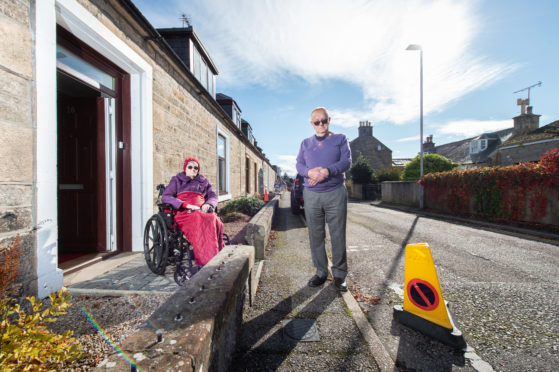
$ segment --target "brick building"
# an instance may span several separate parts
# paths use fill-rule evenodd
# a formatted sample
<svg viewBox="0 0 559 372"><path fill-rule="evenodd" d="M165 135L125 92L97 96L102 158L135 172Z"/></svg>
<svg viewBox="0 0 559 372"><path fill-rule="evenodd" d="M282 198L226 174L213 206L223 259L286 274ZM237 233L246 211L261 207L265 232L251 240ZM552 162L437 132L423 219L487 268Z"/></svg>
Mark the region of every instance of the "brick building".
<svg viewBox="0 0 559 372"><path fill-rule="evenodd" d="M155 185L168 182L180 170L185 156L195 156L201 161L201 171L219 192L220 203L271 186L276 178L274 169L261 151L243 133L239 125L221 107L215 99L217 69L192 28L155 30L130 0L46 0L14 1L0 0L0 28L2 32L0 62L0 246L4 246L18 234L23 238L25 254L20 275L24 293L43 297L63 286L63 272L59 263L63 257L87 254L99 255L142 250L143 225L154 211L156 196Z"/></svg>
<svg viewBox="0 0 559 372"><path fill-rule="evenodd" d="M373 135L373 128L371 123L367 121L359 122L358 137L350 142L350 146L352 154L352 161L355 162L361 153L368 161L370 165L377 171L381 169L392 167L392 151L376 138Z"/></svg>

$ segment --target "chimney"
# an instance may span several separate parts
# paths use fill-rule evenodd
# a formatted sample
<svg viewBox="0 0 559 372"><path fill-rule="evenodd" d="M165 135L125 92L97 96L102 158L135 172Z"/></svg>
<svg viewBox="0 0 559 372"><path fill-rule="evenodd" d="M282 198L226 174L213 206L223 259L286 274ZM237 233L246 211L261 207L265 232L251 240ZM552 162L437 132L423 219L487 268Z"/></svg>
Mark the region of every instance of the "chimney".
<svg viewBox="0 0 559 372"><path fill-rule="evenodd" d="M434 142L433 144L433 136L432 134L426 137L426 141L423 144L423 152L426 153L436 153L435 144Z"/></svg>
<svg viewBox="0 0 559 372"><path fill-rule="evenodd" d="M540 115L533 114L532 106L527 106L527 114L522 114L518 116L513 118L514 123L513 134L515 136L520 135L527 134L539 128L539 119Z"/></svg>
<svg viewBox="0 0 559 372"><path fill-rule="evenodd" d="M365 137L367 136L372 137L373 135L373 130L372 124L368 121L361 121L359 124L358 132L358 136L361 137Z"/></svg>

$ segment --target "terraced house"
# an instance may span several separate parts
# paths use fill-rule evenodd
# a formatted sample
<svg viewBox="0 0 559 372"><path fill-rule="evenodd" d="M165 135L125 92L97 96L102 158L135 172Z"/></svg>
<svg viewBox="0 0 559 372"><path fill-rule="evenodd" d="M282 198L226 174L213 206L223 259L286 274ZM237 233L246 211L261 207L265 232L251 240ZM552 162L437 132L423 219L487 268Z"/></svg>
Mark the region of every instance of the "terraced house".
<svg viewBox="0 0 559 372"><path fill-rule="evenodd" d="M255 141L243 134L240 121L227 114L216 100L218 69L192 27L156 30L129 0L0 0L0 108L0 246L4 246L18 234L23 238L25 251L21 276L24 293L45 296L61 287L64 273L60 264L65 258L86 254L99 255L142 250L143 225L154 211L157 184L166 183L181 170L184 156L195 156L200 160L203 173L219 192L220 202L271 187L276 177L274 169Z"/></svg>

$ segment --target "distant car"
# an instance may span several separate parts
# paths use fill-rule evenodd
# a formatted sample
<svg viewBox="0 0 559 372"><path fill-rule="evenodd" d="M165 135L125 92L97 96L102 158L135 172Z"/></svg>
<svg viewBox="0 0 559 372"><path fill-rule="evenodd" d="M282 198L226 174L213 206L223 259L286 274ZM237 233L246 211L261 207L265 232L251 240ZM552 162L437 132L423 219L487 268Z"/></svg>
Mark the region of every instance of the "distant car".
<svg viewBox="0 0 559 372"><path fill-rule="evenodd" d="M304 187L304 177L298 174L293 183L291 190L291 210L293 214L299 214L303 211L304 205L303 191Z"/></svg>

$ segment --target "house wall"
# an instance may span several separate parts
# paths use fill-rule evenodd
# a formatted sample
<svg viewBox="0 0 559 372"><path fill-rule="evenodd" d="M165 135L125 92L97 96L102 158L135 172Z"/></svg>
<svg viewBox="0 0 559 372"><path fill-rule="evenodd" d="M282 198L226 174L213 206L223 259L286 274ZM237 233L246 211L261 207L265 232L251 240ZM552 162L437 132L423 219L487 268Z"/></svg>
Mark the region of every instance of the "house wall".
<svg viewBox="0 0 559 372"><path fill-rule="evenodd" d="M367 159L376 172L377 170L391 167L392 163L392 151L374 137L370 136L366 136L364 137L359 137L350 142L350 146L352 154L352 161L355 162L359 156L360 152ZM379 145L381 146L381 151L377 150Z"/></svg>
<svg viewBox="0 0 559 372"><path fill-rule="evenodd" d="M23 285L22 290L27 293L33 292L36 287L36 260L34 239L31 231L34 225L34 212L33 208L34 192L33 184L34 166L34 140L36 133L34 127L33 66L32 37L30 19L30 3L21 1L2 1L0 8L0 34L2 35L0 59L0 134L0 205L0 247L4 247L19 234L22 238L25 260L21 260L20 279Z"/></svg>
<svg viewBox="0 0 559 372"><path fill-rule="evenodd" d="M259 164L258 169L262 168L262 159L255 148L247 144L241 132L220 108L199 91L202 89L191 81L196 79L184 71L184 67L173 60L154 42L143 37L135 20L112 5L98 0L80 0L80 2L149 63L153 68L153 189L154 211L156 206L157 191L154 186L161 183L167 184L171 177L182 171L184 158L191 156L195 157L201 162L201 172L217 189L217 133L219 129L229 140L229 196L220 199L225 201L245 194L245 156L249 157L252 163ZM251 169L250 191L254 194L254 176Z"/></svg>

